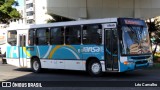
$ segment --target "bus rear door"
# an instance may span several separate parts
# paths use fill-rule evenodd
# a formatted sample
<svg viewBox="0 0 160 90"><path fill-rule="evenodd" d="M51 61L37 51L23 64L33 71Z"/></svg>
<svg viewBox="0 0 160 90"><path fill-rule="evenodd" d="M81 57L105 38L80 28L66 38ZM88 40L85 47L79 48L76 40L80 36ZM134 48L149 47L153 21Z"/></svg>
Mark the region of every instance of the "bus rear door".
<svg viewBox="0 0 160 90"><path fill-rule="evenodd" d="M26 44L26 35L24 34L19 34L19 44L20 42L19 51L19 59L20 67L26 67L27 65L26 57L27 59L27 57L25 53L26 51L26 46L25 48Z"/></svg>

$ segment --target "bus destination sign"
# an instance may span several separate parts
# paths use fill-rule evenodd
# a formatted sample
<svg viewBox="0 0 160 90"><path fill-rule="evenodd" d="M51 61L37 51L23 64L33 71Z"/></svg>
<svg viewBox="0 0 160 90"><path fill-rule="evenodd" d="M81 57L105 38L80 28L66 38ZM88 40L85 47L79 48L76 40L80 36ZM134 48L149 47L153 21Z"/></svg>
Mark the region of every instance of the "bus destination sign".
<svg viewBox="0 0 160 90"><path fill-rule="evenodd" d="M135 19L123 18L119 20L122 26L123 25L135 25L146 26L145 22L143 20Z"/></svg>
<svg viewBox="0 0 160 90"><path fill-rule="evenodd" d="M125 24L137 25L141 25L141 22L136 20L124 20L125 22Z"/></svg>

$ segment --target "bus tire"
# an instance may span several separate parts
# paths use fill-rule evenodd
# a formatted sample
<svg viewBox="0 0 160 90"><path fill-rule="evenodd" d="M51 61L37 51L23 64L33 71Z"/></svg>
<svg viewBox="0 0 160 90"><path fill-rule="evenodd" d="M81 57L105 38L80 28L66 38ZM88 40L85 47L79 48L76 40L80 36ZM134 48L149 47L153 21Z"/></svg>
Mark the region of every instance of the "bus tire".
<svg viewBox="0 0 160 90"><path fill-rule="evenodd" d="M40 59L34 58L33 57L32 64L32 71L36 73L39 73L41 70L41 64L39 60Z"/></svg>
<svg viewBox="0 0 160 90"><path fill-rule="evenodd" d="M87 71L88 69L88 73L92 76L101 76L102 74L102 67L99 61L95 60L91 60L88 64Z"/></svg>

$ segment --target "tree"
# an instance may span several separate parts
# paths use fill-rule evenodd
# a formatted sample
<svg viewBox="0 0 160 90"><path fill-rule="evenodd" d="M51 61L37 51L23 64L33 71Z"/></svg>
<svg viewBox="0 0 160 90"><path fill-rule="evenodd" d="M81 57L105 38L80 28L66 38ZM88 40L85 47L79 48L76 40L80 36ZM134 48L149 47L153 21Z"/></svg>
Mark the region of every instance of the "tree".
<svg viewBox="0 0 160 90"><path fill-rule="evenodd" d="M12 19L17 19L21 18L21 17L20 13L12 6L18 6L18 2L14 0L1 0L0 3L0 23L9 24L9 20Z"/></svg>
<svg viewBox="0 0 160 90"><path fill-rule="evenodd" d="M147 22L149 30L149 34L151 38L152 43L156 44L155 45L155 49L153 51L153 56L156 52L157 46L159 45L160 41L160 20L159 22L158 18L155 18L153 22L152 23L150 18L149 21L150 22Z"/></svg>

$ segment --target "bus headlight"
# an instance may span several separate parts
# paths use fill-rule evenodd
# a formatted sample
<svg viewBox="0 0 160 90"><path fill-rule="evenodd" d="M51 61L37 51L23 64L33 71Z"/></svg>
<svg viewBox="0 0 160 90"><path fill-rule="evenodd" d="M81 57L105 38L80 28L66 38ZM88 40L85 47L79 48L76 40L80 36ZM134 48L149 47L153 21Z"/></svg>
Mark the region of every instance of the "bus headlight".
<svg viewBox="0 0 160 90"><path fill-rule="evenodd" d="M134 62L132 61L124 61L123 64L125 65L134 64Z"/></svg>
<svg viewBox="0 0 160 90"><path fill-rule="evenodd" d="M124 61L124 65L128 65L130 63L128 61Z"/></svg>

